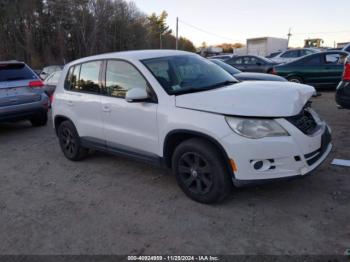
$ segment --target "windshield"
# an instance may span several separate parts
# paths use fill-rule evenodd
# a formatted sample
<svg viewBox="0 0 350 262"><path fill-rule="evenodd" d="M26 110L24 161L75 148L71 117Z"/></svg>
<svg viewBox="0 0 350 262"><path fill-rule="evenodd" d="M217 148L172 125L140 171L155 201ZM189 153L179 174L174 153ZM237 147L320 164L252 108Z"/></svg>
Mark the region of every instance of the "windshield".
<svg viewBox="0 0 350 262"><path fill-rule="evenodd" d="M143 60L143 64L148 68L162 86L167 93L171 95L178 95L188 93L204 91L225 86L239 82L236 79L217 65L208 60L195 55L183 55L181 56L174 56Z"/></svg>
<svg viewBox="0 0 350 262"><path fill-rule="evenodd" d="M213 59L211 60L210 61L216 64L222 68L229 73L233 75L240 73L242 72L232 66L222 61L215 59Z"/></svg>

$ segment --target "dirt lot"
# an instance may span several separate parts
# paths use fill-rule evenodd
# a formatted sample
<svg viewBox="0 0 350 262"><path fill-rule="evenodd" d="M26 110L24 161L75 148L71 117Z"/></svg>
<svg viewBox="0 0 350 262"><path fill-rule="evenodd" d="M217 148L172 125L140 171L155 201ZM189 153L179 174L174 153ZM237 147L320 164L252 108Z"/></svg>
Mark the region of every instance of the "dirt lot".
<svg viewBox="0 0 350 262"><path fill-rule="evenodd" d="M350 158L350 111L336 109L333 92L327 92L314 100L314 106L333 128L334 149L330 157L312 176L294 181L236 190L225 203L214 206L201 205L190 200L179 189L174 178L168 171L123 158L97 153L81 163L73 163L66 160L60 151L51 123L46 128L33 128L26 122L14 124L0 124L0 254L193 254L342 254L350 246L350 168L330 166L332 158Z"/></svg>

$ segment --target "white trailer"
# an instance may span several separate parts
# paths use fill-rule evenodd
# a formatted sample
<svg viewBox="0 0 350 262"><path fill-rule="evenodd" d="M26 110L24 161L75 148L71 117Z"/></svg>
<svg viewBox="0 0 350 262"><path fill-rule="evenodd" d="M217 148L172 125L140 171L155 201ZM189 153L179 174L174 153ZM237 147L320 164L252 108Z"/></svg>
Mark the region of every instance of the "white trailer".
<svg viewBox="0 0 350 262"><path fill-rule="evenodd" d="M271 37L259 37L261 38L257 38L247 39L247 54L252 55L266 56L270 54L275 52L284 51L288 49L288 41L287 39Z"/></svg>

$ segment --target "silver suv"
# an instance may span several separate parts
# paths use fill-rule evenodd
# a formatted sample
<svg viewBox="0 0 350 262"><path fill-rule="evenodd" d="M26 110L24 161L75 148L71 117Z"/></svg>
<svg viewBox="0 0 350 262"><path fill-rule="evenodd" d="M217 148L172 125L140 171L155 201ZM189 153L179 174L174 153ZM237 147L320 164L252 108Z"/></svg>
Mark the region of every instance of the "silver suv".
<svg viewBox="0 0 350 262"><path fill-rule="evenodd" d="M0 60L0 122L22 120L30 120L33 126L44 126L47 122L47 112L50 104L48 96L45 93L43 89L43 83L35 73L23 62L12 61L2 62Z"/></svg>

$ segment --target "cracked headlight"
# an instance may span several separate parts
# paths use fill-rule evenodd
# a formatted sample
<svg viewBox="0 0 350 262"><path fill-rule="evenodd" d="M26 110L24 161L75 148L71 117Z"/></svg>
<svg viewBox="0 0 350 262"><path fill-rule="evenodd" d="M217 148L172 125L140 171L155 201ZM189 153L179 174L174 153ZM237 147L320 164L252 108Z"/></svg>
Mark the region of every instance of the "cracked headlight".
<svg viewBox="0 0 350 262"><path fill-rule="evenodd" d="M225 117L228 124L234 132L242 136L253 139L257 139L267 137L289 136L289 133L279 124L275 120L271 119L261 119L247 118Z"/></svg>

